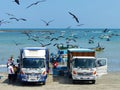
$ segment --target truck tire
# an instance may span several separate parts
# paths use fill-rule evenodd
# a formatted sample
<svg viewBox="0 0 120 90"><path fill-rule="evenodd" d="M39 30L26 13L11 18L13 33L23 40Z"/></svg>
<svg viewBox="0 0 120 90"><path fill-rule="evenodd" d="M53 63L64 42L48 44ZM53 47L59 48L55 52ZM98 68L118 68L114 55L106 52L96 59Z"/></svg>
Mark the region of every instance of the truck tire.
<svg viewBox="0 0 120 90"><path fill-rule="evenodd" d="M47 84L45 83L47 82L43 82L43 85Z"/></svg>
<svg viewBox="0 0 120 90"><path fill-rule="evenodd" d="M71 80L72 76L72 75L69 73L68 75Z"/></svg>
<svg viewBox="0 0 120 90"><path fill-rule="evenodd" d="M76 80L72 80L72 83L75 84L76 84Z"/></svg>
<svg viewBox="0 0 120 90"><path fill-rule="evenodd" d="M92 80L92 84L95 84L96 81L94 80Z"/></svg>

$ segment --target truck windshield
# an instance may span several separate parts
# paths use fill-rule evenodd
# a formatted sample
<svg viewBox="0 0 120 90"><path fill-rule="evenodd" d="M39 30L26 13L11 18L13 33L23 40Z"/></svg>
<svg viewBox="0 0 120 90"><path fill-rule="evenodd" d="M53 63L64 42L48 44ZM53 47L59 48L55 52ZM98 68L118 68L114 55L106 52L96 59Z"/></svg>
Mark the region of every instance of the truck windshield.
<svg viewBox="0 0 120 90"><path fill-rule="evenodd" d="M79 59L77 58L73 60L73 66L76 68L94 68L95 66L95 59Z"/></svg>
<svg viewBox="0 0 120 90"><path fill-rule="evenodd" d="M23 68L41 68L45 67L45 62L43 61L46 61L42 58L24 58L23 61Z"/></svg>

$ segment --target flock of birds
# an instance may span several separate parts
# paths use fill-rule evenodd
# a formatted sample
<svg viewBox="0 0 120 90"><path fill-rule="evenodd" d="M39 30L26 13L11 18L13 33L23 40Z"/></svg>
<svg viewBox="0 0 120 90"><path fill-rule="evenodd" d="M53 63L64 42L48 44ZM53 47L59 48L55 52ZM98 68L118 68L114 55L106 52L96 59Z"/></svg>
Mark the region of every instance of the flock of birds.
<svg viewBox="0 0 120 90"><path fill-rule="evenodd" d="M10 16L9 20L22 21L27 21L27 19L23 18L19 18L15 17L15 15L9 13L5 13L9 16ZM68 12L78 24L77 26L81 26L85 24L81 24L78 22L80 22L77 16L71 12ZM45 2L47 0L39 0L41 1L37 1L31 4L26 7L27 9L32 7L33 6L37 5L42 2ZM52 20L46 21L42 19L40 20L45 23L45 26L49 26L51 22L55 21L56 20ZM7 21L3 19L1 20L0 21L0 26L3 24L10 23L10 21ZM20 1L18 0L14 0L14 2L18 5L20 5ZM69 26L69 28L70 28L70 27Z"/></svg>
<svg viewBox="0 0 120 90"><path fill-rule="evenodd" d="M48 40L49 42L47 44L41 43L45 41L39 39L41 38L41 37L37 35L33 35L32 32L30 32L24 31L23 34L24 34L29 38L27 39L32 40L36 42L40 42L39 43L42 47L51 45L53 41L55 41L60 42L58 40L62 38L65 38L64 42L65 41L68 46L70 42L76 43L78 38L79 37L77 37L73 35L71 39L71 37L65 37L63 34L63 32L60 36L54 37L50 37L55 33L53 32L49 32L49 35L44 37L46 39L50 39ZM23 18L18 18L14 15L9 13L5 13L9 16L10 16L9 20L22 21L27 21L27 19ZM68 14L72 16L75 21L78 25L76 26L81 26L85 24L80 24L80 22L77 16L71 12L68 12ZM44 2L47 0L39 0L41 1L37 1L31 4L26 7L27 9L33 7L31 6L37 5L42 2ZM51 22L56 21L54 20L46 21L42 19L40 20L45 23L46 26L49 26ZM110 42L110 39L111 35L106 35L108 36L103 35L103 37L101 34L100 38L103 39L101 38L106 38L108 42L109 40ZM0 21L0 26L3 24L10 23L10 21L7 21L3 19L1 20ZM92 38L88 39L88 43L90 44L94 43L94 37L90 37ZM60 45L64 46L63 45L65 44L61 43L54 43L53 46L57 46L58 47ZM20 5L20 1L18 0L14 0L14 2L18 5ZM109 31L110 30L107 29L103 30L103 33L108 33ZM20 44L14 41L13 41L16 45L16 46ZM78 47L76 44L75 47ZM97 45L100 46L100 45L101 44Z"/></svg>
<svg viewBox="0 0 120 90"><path fill-rule="evenodd" d="M28 38L28 40L31 40L40 44L41 47L50 47L52 46L58 48L61 46L64 47L64 46L68 46L77 48L80 47L78 43L80 43L80 42L81 37L85 36L84 37L88 38L88 44L95 44L97 43L96 47L88 47L97 51L102 51L106 48L100 45L102 44L94 39L96 38L96 37L100 39L99 41L101 40L105 40L108 41L106 37L103 36L103 38L101 38L102 35L106 35L109 36L109 40L110 42L110 38L113 36L120 36L119 34L116 34L112 32L108 29L106 29L102 31L100 35L99 33L99 36L96 36L95 34L95 37L93 32L92 36L93 35L92 37L90 37L90 33L92 33L92 31L78 31L80 32L73 31L75 32L69 31L56 31L52 30L46 31L40 31L36 32L32 31L23 31L22 34L26 35ZM90 43L90 41L91 40L94 42ZM86 36L87 34L87 37Z"/></svg>

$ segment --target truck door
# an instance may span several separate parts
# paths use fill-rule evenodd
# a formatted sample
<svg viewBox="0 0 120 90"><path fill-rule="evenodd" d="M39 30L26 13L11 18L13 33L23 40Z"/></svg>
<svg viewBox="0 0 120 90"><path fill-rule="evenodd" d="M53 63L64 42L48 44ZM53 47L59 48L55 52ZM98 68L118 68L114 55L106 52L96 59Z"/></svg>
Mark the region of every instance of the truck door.
<svg viewBox="0 0 120 90"><path fill-rule="evenodd" d="M107 74L107 59L105 58L98 58L96 61L96 67L97 71L95 72L97 72L97 76L101 76L105 74Z"/></svg>

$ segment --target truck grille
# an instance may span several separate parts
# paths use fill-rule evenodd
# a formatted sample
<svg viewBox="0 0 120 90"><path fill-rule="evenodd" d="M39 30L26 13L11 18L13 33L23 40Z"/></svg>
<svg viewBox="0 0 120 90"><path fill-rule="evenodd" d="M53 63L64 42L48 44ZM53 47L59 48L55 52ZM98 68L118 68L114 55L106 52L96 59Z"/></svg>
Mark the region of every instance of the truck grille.
<svg viewBox="0 0 120 90"><path fill-rule="evenodd" d="M82 72L80 73L81 72L77 73L79 76L89 76L93 75L93 72L88 72L90 73L86 72Z"/></svg>
<svg viewBox="0 0 120 90"><path fill-rule="evenodd" d="M42 73L26 73L26 75L40 75Z"/></svg>

